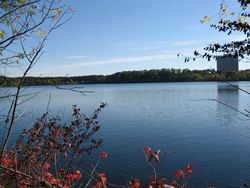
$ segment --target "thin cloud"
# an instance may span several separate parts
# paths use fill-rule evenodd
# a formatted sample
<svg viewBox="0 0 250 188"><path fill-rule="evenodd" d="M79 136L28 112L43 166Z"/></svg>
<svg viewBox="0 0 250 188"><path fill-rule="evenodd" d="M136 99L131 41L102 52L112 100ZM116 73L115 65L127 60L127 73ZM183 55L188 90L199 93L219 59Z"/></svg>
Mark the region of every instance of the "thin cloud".
<svg viewBox="0 0 250 188"><path fill-rule="evenodd" d="M204 43L206 41L202 40L188 40L186 41L177 41L173 43L173 46L184 46L196 44Z"/></svg>
<svg viewBox="0 0 250 188"><path fill-rule="evenodd" d="M162 41L154 41L153 44L158 45L164 45L169 44L169 41L165 40L160 40Z"/></svg>
<svg viewBox="0 0 250 188"><path fill-rule="evenodd" d="M145 51L154 50L158 49L157 50L169 47L169 41L161 40L163 41L154 41L146 45L141 45L130 49L134 50Z"/></svg>
<svg viewBox="0 0 250 188"><path fill-rule="evenodd" d="M134 63L141 62L156 61L172 59L176 58L176 54L174 53L163 53L161 54L150 55L140 56L133 56L117 58L113 58L109 59L92 61L86 61L78 63L63 65L60 66L66 68L71 68L88 66L99 65L118 64Z"/></svg>
<svg viewBox="0 0 250 188"><path fill-rule="evenodd" d="M135 45L135 42L127 41L129 42L122 42L116 43L111 46L115 47L125 47L133 45Z"/></svg>
<svg viewBox="0 0 250 188"><path fill-rule="evenodd" d="M219 43L224 42L236 41L243 40L247 37L244 35L226 35L226 36L210 38L205 40L189 40L177 41L172 43L173 46L186 46L198 44L206 44L204 45L217 42Z"/></svg>
<svg viewBox="0 0 250 188"><path fill-rule="evenodd" d="M81 59L89 57L85 55L74 55L72 56L67 56L64 58L70 60L75 59Z"/></svg>
<svg viewBox="0 0 250 188"><path fill-rule="evenodd" d="M151 45L153 46L145 46L139 47L131 48L131 50L141 51L145 51L149 50L158 49L159 47L160 46L155 46Z"/></svg>
<svg viewBox="0 0 250 188"><path fill-rule="evenodd" d="M138 51L146 51L160 49L165 48L169 46L169 41L163 40L159 41L143 42L143 43L131 41L127 42L122 42L114 44L113 43L113 47L121 48L125 48L129 50Z"/></svg>

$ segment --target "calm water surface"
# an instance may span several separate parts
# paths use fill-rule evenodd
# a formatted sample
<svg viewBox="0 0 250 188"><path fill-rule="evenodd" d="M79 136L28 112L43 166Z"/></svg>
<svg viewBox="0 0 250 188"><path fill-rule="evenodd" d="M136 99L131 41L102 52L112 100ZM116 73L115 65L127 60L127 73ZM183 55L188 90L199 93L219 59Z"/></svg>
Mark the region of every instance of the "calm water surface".
<svg viewBox="0 0 250 188"><path fill-rule="evenodd" d="M250 109L250 96L222 83L214 82L201 82L197 83L164 83L142 84L118 84L84 85L84 89L93 92L86 95L74 92L56 89L52 87L30 87L24 92L33 92L42 91L39 95L20 106L20 112L27 116L20 120L16 129L16 133L23 128L31 126L31 120L37 118L42 113L46 111L49 96L51 92L50 113L61 116L65 119L70 118L72 104L77 104L85 114L90 114L102 102L107 102L109 106L102 112L99 119L103 127L96 136L104 139L104 145L99 151L107 151L111 156L100 166L99 171L107 172L110 182L118 184L125 184L130 177L136 177L143 179L153 175L151 168L146 163L142 148L146 146L151 146L156 149L160 148L164 152L170 152L161 164L159 169L159 175L171 180L174 176L176 170L186 167L187 163L192 163L194 170L190 182L193 187L206 187L210 185L218 187L242 187L242 182L250 182L250 133L249 120L235 111L210 99L216 99L238 110ZM250 91L250 82L236 82L240 87ZM11 92L12 88L3 88L0 92ZM7 102L1 101L3 106L7 106ZM83 166L91 166L86 161Z"/></svg>

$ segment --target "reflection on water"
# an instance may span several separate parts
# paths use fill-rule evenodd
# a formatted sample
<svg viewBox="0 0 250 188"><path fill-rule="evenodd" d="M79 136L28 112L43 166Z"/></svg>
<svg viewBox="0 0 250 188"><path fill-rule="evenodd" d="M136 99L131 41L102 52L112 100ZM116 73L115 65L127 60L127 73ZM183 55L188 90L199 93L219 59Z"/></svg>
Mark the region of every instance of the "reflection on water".
<svg viewBox="0 0 250 188"><path fill-rule="evenodd" d="M217 94L216 99L218 100L217 105L217 109L216 107L217 112L216 114L218 119L223 121L227 126L228 122L234 122L236 118L240 117L239 116L239 113L236 111L239 111L239 88L238 90L239 85L237 82L233 82L234 86L229 85L225 83L217 83Z"/></svg>

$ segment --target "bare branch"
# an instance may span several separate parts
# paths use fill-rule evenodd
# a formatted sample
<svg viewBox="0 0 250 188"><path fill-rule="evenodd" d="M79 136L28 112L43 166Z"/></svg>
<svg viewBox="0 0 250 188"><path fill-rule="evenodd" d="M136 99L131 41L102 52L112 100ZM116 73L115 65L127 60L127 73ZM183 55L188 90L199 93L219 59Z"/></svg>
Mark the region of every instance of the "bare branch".
<svg viewBox="0 0 250 188"><path fill-rule="evenodd" d="M92 93L95 91L89 91L83 90L82 91L83 87L64 87L56 85L55 87L58 89L66 90L80 93L83 95L86 95L86 93Z"/></svg>
<svg viewBox="0 0 250 188"><path fill-rule="evenodd" d="M214 101L227 107L241 114L242 115L250 118L250 113L246 113L241 111L236 108L225 103L217 99L210 98L208 99L196 99L198 100L190 99L193 101L205 101L209 100L210 101Z"/></svg>

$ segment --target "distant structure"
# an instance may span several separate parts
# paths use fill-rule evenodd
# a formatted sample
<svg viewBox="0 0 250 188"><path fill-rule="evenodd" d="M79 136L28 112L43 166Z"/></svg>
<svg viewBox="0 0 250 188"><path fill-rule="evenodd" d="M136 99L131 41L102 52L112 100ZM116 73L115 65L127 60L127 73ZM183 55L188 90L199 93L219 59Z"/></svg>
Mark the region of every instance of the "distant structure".
<svg viewBox="0 0 250 188"><path fill-rule="evenodd" d="M238 56L227 55L225 56L218 56L216 57L217 63L217 71L223 72L224 71L239 71L238 60Z"/></svg>

